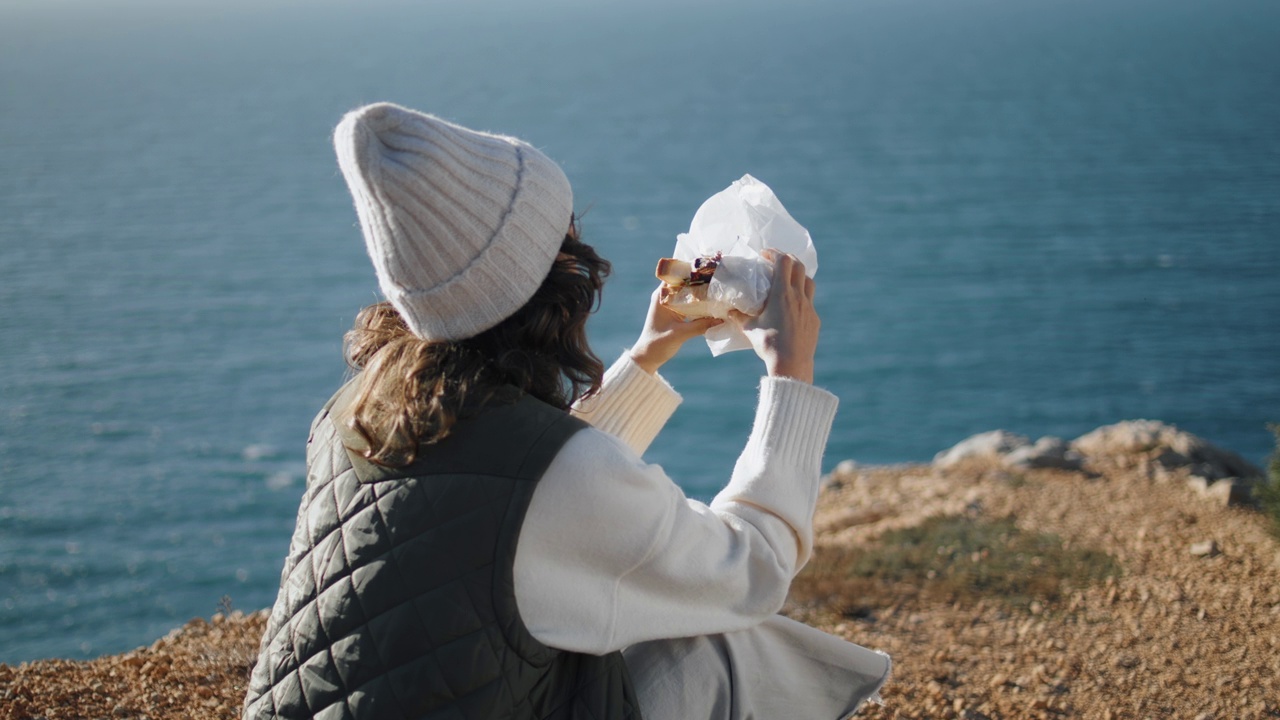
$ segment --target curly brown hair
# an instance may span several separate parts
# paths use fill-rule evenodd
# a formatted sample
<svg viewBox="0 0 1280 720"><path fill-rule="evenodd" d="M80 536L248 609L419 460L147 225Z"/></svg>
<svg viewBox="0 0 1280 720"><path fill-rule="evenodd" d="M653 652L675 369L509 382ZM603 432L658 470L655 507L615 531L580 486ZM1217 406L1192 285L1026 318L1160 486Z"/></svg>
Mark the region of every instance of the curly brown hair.
<svg viewBox="0 0 1280 720"><path fill-rule="evenodd" d="M521 309L494 327L472 337L456 341L425 341L413 335L391 303L383 302L363 308L343 340L347 363L361 373L350 425L369 445L364 457L383 466L403 467L414 462L420 445L436 443L449 435L455 422L475 408L490 402L501 387L512 386L555 407L567 409L574 400L598 391L605 366L588 345L585 327L589 315L599 306L604 281L612 266L581 240L572 222L558 257L539 289Z"/></svg>

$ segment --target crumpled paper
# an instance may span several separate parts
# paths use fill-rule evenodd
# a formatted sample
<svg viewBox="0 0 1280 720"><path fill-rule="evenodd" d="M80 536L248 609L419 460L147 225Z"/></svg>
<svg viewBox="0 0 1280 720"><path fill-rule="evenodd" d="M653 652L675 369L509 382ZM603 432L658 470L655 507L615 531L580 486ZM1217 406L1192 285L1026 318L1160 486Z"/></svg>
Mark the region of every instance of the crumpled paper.
<svg viewBox="0 0 1280 720"><path fill-rule="evenodd" d="M709 314L727 319L730 307L750 315L759 314L768 295L774 264L762 256L764 250L770 248L793 255L804 264L808 277L814 277L818 264L817 254L808 231L792 218L769 187L747 173L727 188L706 200L695 214L688 233L679 234L672 257L689 262L698 257L722 253L722 261L708 285ZM751 348L750 343L736 323L726 322L707 331L704 337L713 355Z"/></svg>

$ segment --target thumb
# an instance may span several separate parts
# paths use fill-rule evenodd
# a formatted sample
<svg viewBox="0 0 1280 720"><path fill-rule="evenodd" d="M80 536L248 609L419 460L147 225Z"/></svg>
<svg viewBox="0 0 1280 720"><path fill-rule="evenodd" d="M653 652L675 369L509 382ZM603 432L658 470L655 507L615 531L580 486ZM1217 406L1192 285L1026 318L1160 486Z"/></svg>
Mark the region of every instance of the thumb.
<svg viewBox="0 0 1280 720"><path fill-rule="evenodd" d="M730 317L736 324L744 328L755 318L736 309L730 309L729 311Z"/></svg>

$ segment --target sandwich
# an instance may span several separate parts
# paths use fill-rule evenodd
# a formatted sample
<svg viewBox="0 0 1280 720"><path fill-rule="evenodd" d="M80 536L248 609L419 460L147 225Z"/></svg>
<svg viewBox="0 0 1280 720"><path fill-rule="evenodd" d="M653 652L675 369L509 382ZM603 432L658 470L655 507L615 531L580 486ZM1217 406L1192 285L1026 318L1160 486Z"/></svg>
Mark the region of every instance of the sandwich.
<svg viewBox="0 0 1280 720"><path fill-rule="evenodd" d="M676 292L685 287L695 287L708 285L722 261L722 254L718 253L714 256L705 256L696 258L691 262L684 261L672 258L663 258L659 260L655 273L656 278L663 280L664 288Z"/></svg>
<svg viewBox="0 0 1280 720"><path fill-rule="evenodd" d="M701 256L688 261L671 258L659 259L654 275L663 283L660 302L686 318L713 317L727 318L732 303L723 302L721 298L709 295L714 274L725 263L721 252L712 256Z"/></svg>

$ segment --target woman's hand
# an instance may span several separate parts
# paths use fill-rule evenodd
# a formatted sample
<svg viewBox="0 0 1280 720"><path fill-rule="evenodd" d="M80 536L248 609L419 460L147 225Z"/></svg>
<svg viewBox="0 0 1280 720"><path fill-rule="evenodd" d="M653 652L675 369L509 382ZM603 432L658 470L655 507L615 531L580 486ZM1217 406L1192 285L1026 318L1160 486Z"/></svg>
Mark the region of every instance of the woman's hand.
<svg viewBox="0 0 1280 720"><path fill-rule="evenodd" d="M662 288L658 287L653 293L643 329L639 338L630 351L633 361L644 370L652 374L662 365L676 355L680 348L687 340L703 335L707 330L725 321L714 318L701 318L686 321L681 315L660 303Z"/></svg>
<svg viewBox="0 0 1280 720"><path fill-rule="evenodd" d="M775 262L771 288L760 316L753 317L734 311L731 316L742 328L757 354L765 363L769 376L782 376L813 383L814 360L820 327L820 320L813 304L815 282L806 276L803 264L792 255L773 252L772 257Z"/></svg>

